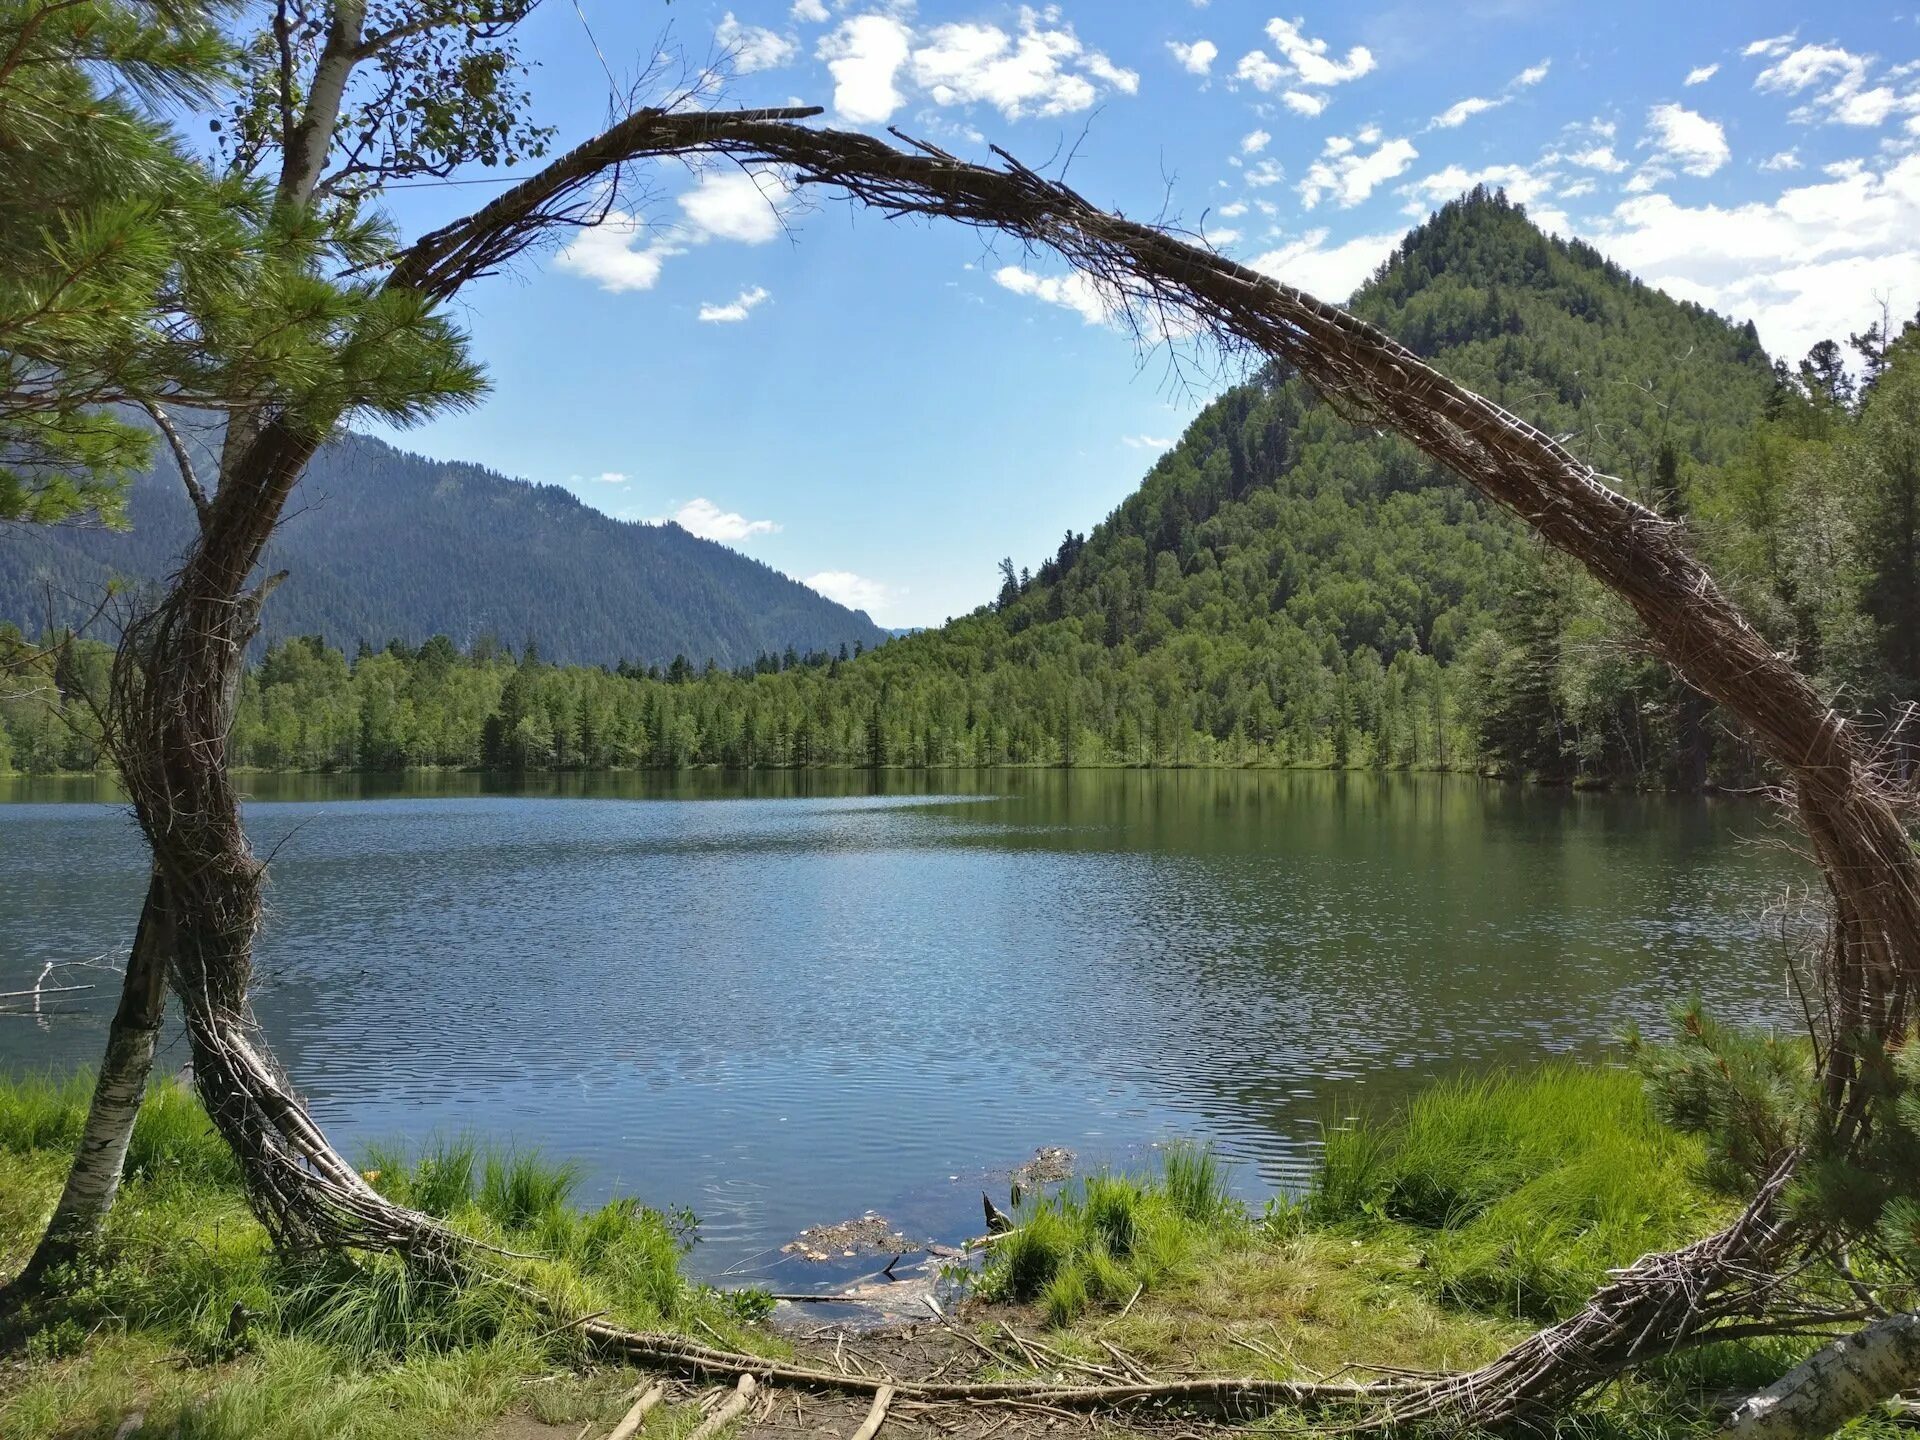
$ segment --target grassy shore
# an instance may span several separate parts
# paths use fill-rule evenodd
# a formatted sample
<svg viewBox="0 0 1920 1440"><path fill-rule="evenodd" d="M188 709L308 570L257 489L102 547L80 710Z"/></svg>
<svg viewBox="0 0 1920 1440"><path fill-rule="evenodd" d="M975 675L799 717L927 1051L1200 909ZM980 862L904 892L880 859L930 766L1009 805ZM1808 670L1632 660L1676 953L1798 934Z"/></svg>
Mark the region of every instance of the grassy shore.
<svg viewBox="0 0 1920 1440"><path fill-rule="evenodd" d="M1251 1212L1231 1198L1219 1167L1205 1151L1173 1148L1149 1176L1090 1176L1021 1206L1018 1233L995 1248L961 1321L989 1340L1005 1320L1063 1353L1107 1364L1111 1343L1154 1371L1317 1376L1355 1365L1448 1370L1484 1361L1543 1321L1576 1308L1607 1269L1705 1232L1726 1216L1726 1203L1700 1185L1697 1145L1655 1121L1632 1074L1598 1067L1552 1066L1533 1073L1437 1086L1397 1115L1351 1120L1328 1132L1325 1157L1310 1192ZM493 1289L457 1291L419 1282L387 1258L297 1264L276 1258L246 1207L231 1160L191 1096L165 1085L145 1105L103 1260L30 1321L0 1365L0 1434L11 1440L114 1435L130 1414L146 1417L140 1434L191 1437L487 1437L543 1433L529 1422L609 1427L634 1376L596 1364L550 1315ZM590 1212L573 1204L573 1174L536 1158L447 1143L415 1156L364 1157L377 1186L509 1249L537 1255L526 1275L562 1314L594 1313L772 1355L788 1346L761 1324L765 1296L724 1294L690 1283L681 1268L692 1222L622 1201ZM1655 1365L1558 1422L1561 1435L1645 1437L1711 1433L1714 1400L1767 1383L1808 1348L1804 1341L1728 1344ZM0 1274L18 1268L56 1194L86 1098L82 1084L0 1083ZM650 1422L648 1434L676 1435L697 1417L692 1408ZM1892 1436L1891 1422L1869 1421L1848 1434Z"/></svg>

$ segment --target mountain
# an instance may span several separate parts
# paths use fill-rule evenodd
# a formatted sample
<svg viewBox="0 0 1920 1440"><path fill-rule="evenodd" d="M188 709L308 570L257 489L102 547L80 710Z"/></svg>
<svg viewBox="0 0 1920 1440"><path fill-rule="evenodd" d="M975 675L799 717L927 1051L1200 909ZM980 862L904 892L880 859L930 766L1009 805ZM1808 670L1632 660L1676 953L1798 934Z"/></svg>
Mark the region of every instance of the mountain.
<svg viewBox="0 0 1920 1440"><path fill-rule="evenodd" d="M848 671L838 692L854 715L877 707L885 752L1085 761L1272 761L1313 764L1441 765L1487 761L1563 776L1659 772L1675 699L1662 669L1621 642L1629 632L1596 586L1533 542L1524 527L1398 437L1351 424L1287 371L1273 365L1207 407L1125 501L1087 536L1070 534L1030 575L1005 582L995 603L940 630L900 639ZM1644 286L1585 244L1546 237L1504 195L1476 190L1415 229L1353 300L1354 308L1455 377L1558 435L1638 497L1668 510L1749 440L1778 386L1754 329Z"/></svg>
<svg viewBox="0 0 1920 1440"><path fill-rule="evenodd" d="M296 488L265 564L291 572L267 608L262 640L316 633L342 649L397 638L414 646L442 632L463 649L488 636L516 648L531 638L548 659L584 664L668 663L677 655L732 666L791 647L801 652L880 644L888 635L864 613L847 609L759 562L669 524L637 524L610 519L560 488L510 479L476 465L427 459L364 436L346 433L321 449ZM49 618L72 624L90 613L113 575L151 582L170 571L191 535L191 511L170 459L132 488L127 532L72 528L0 530L0 619L37 633Z"/></svg>
<svg viewBox="0 0 1920 1440"><path fill-rule="evenodd" d="M1753 780L1751 755L1648 654L1630 614L1591 579L1403 440L1345 418L1282 367L1267 366L1205 408L1132 493L1088 534L1071 533L1028 574L1008 563L996 600L969 615L850 657L780 656L719 673L611 674L432 646L355 660L303 643L280 646L243 687L234 755L262 767L721 765L1239 764L1496 769L1551 779L1684 786ZM1819 346L1797 373L1770 364L1753 330L1642 285L1590 247L1546 237L1502 194L1474 191L1410 233L1352 304L1447 372L1555 433L1644 502L1673 518L1767 635L1853 710L1895 716L1920 685L1920 408L1920 324L1899 337L1856 336L1867 381L1856 389L1838 346ZM0 723L22 768L53 765L69 731L0 702Z"/></svg>

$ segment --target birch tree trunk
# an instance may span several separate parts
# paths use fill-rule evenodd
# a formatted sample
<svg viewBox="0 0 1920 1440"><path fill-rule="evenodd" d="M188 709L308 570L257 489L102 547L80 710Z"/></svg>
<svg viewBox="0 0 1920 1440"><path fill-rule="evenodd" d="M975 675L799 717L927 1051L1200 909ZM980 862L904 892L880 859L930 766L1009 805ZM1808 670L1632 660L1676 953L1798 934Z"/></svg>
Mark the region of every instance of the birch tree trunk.
<svg viewBox="0 0 1920 1440"><path fill-rule="evenodd" d="M1764 1391L1748 1399L1736 1409L1721 1432L1729 1440L1819 1440L1886 1399L1920 1383L1920 1314L1908 1312L1890 1316L1824 1347Z"/></svg>
<svg viewBox="0 0 1920 1440"><path fill-rule="evenodd" d="M67 1180L42 1239L23 1271L8 1288L11 1294L30 1294L47 1274L81 1255L97 1241L123 1177L125 1159L150 1073L165 1006L165 978L170 924L162 879L156 873L150 880L83 1131Z"/></svg>

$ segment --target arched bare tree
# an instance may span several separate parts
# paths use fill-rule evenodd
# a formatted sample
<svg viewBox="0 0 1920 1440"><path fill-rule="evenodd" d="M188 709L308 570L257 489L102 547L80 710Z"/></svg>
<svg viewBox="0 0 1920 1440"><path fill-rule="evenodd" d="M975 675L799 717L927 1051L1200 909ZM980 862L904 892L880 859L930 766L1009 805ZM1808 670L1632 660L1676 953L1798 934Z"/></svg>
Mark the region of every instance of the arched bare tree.
<svg viewBox="0 0 1920 1440"><path fill-rule="evenodd" d="M638 111L469 217L423 238L400 255L384 284L430 305L500 267L557 226L577 221L606 177L640 158L713 156L776 168L890 214L959 221L1053 250L1094 278L1121 308L1175 333L1197 330L1293 366L1346 415L1397 430L1576 560L1636 610L1656 648L1688 683L1736 717L1782 774L1822 868L1835 915L1824 971L1832 1008L1823 1077L1831 1123L1842 1138L1871 1125L1871 1089L1861 1067L1875 1045L1903 1035L1920 966L1920 869L1892 797L1854 730L1747 621L1687 547L1681 528L1624 496L1555 439L1455 383L1364 321L1157 227L1107 212L1003 155L998 167L965 162L933 147L802 126L810 110L686 113ZM282 1244L395 1248L421 1263L502 1277L492 1257L428 1217L385 1201L329 1145L259 1043L246 996L260 914L261 866L247 844L225 755L234 688L263 593L251 578L293 483L332 423L323 409L287 407L260 415L230 452L198 538L163 602L129 631L114 668L113 744L170 903L170 979L183 1004L199 1088L215 1122L240 1156L256 1210ZM1715 1324L1763 1299L1791 1233L1775 1205L1794 1161L1789 1154L1734 1226L1684 1251L1649 1258L1611 1281L1586 1310L1467 1376L1357 1388L1223 1380L1089 1392L1038 1385L969 1388L1080 1404L1160 1398L1247 1404L1369 1401L1381 1425L1448 1413L1487 1423L1570 1398L1645 1356L1713 1336ZM588 1321L582 1333L615 1352L706 1370L750 1369L815 1384L860 1384Z"/></svg>

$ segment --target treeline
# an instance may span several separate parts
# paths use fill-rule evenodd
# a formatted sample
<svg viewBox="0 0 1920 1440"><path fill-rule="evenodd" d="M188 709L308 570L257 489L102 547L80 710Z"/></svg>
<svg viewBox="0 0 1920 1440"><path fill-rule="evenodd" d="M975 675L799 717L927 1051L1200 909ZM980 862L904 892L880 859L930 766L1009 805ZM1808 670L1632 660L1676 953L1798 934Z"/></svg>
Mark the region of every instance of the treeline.
<svg viewBox="0 0 1920 1440"><path fill-rule="evenodd" d="M938 654L897 641L868 654L773 657L736 673L679 661L665 668L555 666L487 644L463 654L441 636L414 651L397 642L350 658L313 636L276 645L243 682L231 743L235 765L274 770L388 770L431 766L500 769L564 769L871 765L884 766L1274 763L1446 765L1475 758L1447 677L1434 662L1410 655L1389 669L1360 660L1327 687L1330 705L1346 707L1348 723L1271 729L1194 723L1172 656L1124 674L1077 676L1056 665L983 666L975 642L985 617L970 618L942 635ZM91 769L104 761L81 687L103 684L107 647L81 639L64 648L57 672L18 686L0 705L0 761L26 773Z"/></svg>
<svg viewBox="0 0 1920 1440"><path fill-rule="evenodd" d="M277 644L243 682L232 740L236 764L295 769L680 767L684 766L1230 764L1492 769L1548 779L1689 788L1756 778L1745 745L1647 653L1632 617L1596 585L1407 444L1333 412L1297 378L1271 368L1208 407L1113 515L1025 572L1003 561L997 601L944 627L859 651L772 654L732 671L682 658L664 668L559 666L485 642L463 653L444 637L347 656L312 637ZM1775 644L1797 656L1842 706L1892 737L1920 687L1920 330L1884 322L1793 367L1769 363L1753 331L1639 285L1588 247L1545 238L1503 197L1476 191L1412 233L1358 298L1356 307L1461 379L1571 441L1644 504L1679 524ZM103 649L80 643L45 661L0 708L0 761L21 769L86 768L95 756L83 696L104 670Z"/></svg>

